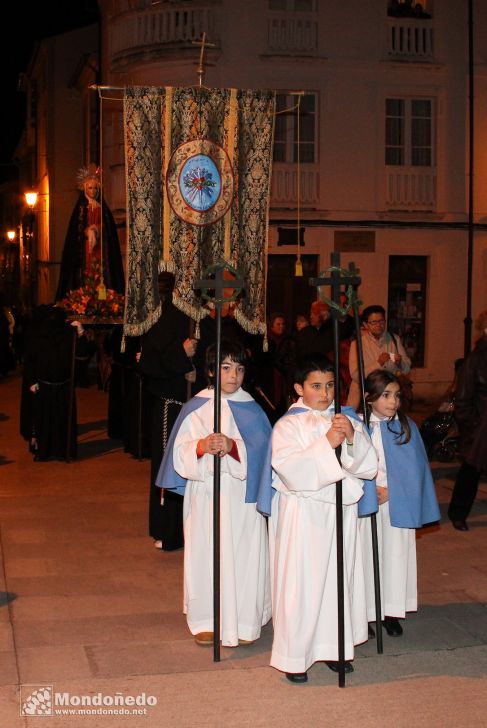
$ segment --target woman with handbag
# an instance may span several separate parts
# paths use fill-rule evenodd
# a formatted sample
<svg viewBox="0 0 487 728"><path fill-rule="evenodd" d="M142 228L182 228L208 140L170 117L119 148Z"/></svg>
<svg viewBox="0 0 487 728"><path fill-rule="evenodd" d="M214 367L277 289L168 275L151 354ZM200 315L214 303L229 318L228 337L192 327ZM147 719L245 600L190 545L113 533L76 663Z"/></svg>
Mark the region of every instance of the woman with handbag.
<svg viewBox="0 0 487 728"><path fill-rule="evenodd" d="M398 379L401 386L401 392L403 399L403 406L412 400L412 384L409 375L411 368L411 361L406 352L399 336L387 331L385 309L379 305L372 305L365 308L362 313L362 329L361 333L365 376L378 368L386 370L395 375ZM349 365L351 380L347 404L355 408L359 407L360 401L359 374L357 348L357 341L352 341L349 356Z"/></svg>

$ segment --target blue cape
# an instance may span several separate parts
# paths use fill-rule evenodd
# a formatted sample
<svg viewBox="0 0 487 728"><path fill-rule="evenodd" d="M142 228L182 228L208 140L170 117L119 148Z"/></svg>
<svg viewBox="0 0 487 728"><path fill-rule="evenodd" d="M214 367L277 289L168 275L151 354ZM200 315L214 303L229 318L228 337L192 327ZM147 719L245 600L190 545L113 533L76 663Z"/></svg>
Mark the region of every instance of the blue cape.
<svg viewBox="0 0 487 728"><path fill-rule="evenodd" d="M245 503L255 503L260 488L265 489L267 482L270 489L271 475L270 465L266 470L267 447L271 433L271 427L268 419L261 407L254 401L239 402L227 400L239 431L244 441L247 453L247 467L246 492ZM183 496L186 483L186 479L181 476L175 471L173 463L173 450L175 441L182 423L186 417L210 400L205 397L195 396L183 406L177 418L171 431L155 483L159 487L172 490Z"/></svg>
<svg viewBox="0 0 487 728"><path fill-rule="evenodd" d="M397 440L401 430L398 419L391 422L382 421L380 425L386 463L389 488L389 510L391 526L402 528L418 528L425 524L440 520L440 515L435 488L423 442L418 429L414 422L408 417L412 437L408 443L400 445ZM364 481L364 494L358 504L359 517L378 512L375 480Z"/></svg>
<svg viewBox="0 0 487 728"><path fill-rule="evenodd" d="M268 484L263 482L259 490L257 500L257 510L268 517L271 513L271 509L272 499L276 490L271 483ZM342 406L340 412L355 420L361 421L355 410L351 407L347 406ZM282 417L299 414L310 411L308 407L291 407ZM265 468L271 468L272 454L272 441L269 441L266 457ZM375 493L375 485L374 490Z"/></svg>

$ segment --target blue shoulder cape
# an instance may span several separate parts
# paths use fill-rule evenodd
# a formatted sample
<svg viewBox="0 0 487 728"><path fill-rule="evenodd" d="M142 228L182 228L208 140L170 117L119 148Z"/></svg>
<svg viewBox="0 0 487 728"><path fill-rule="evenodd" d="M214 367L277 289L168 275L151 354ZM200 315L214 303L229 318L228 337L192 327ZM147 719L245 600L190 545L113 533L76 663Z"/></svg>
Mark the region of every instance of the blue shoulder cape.
<svg viewBox="0 0 487 728"><path fill-rule="evenodd" d="M257 510L265 516L269 516L271 512L272 499L276 491L272 484L262 483L258 493L257 502ZM355 420L361 421L355 410L351 407L347 406L342 406L340 412ZM282 416L285 417L303 413L309 411L309 408L303 407L292 407ZM265 468L271 468L272 454L272 441L270 440L268 444ZM374 490L375 493L375 485Z"/></svg>
<svg viewBox="0 0 487 728"><path fill-rule="evenodd" d="M397 442L401 429L399 421L394 419L392 422L382 421L380 425L386 463L389 488L389 510L391 526L402 528L418 528L426 524L440 520L440 513L435 488L423 442L418 429L414 422L408 417L412 437L408 443L401 445ZM364 494L358 504L359 517L378 512L375 480L364 481Z"/></svg>
<svg viewBox="0 0 487 728"><path fill-rule="evenodd" d="M255 503L260 488L265 488L267 482L270 489L271 473L270 465L266 470L267 446L271 433L271 426L267 417L259 405L254 400L242 402L227 400L239 431L244 441L247 452L247 467L246 492L245 503ZM184 494L186 480L175 471L173 463L173 450L175 441L182 423L186 417L210 400L205 397L195 396L183 406L177 418L171 431L155 483L158 487L173 490L180 495Z"/></svg>

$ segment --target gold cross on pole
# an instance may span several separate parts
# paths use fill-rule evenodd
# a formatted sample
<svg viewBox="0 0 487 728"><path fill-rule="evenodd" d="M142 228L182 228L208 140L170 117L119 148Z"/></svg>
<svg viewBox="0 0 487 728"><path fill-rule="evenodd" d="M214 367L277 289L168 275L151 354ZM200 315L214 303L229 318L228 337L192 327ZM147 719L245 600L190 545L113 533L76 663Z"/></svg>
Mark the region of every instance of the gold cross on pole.
<svg viewBox="0 0 487 728"><path fill-rule="evenodd" d="M200 50L199 63L197 71L198 76L199 80L199 86L202 87L205 73L205 60L204 56L205 52L205 48L216 47L215 44L208 41L207 40L206 32L203 32L200 40L196 41L192 41L192 44L200 46Z"/></svg>

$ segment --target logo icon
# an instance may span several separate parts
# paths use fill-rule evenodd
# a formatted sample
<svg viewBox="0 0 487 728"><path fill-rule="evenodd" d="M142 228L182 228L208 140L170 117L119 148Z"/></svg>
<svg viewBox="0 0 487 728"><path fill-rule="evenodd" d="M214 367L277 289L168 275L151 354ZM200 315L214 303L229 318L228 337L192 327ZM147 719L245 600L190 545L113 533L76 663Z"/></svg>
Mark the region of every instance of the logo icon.
<svg viewBox="0 0 487 728"><path fill-rule="evenodd" d="M20 716L53 716L53 685L47 685L35 686L29 685L22 685L20 691Z"/></svg>
<svg viewBox="0 0 487 728"><path fill-rule="evenodd" d="M176 216L191 225L202 226L213 224L222 218L231 207L235 192L234 170L226 151L220 146L207 139L194 139L179 146L174 152L169 162L166 174L166 189L169 203Z"/></svg>
<svg viewBox="0 0 487 728"><path fill-rule="evenodd" d="M219 171L213 161L209 156L201 154L197 154L187 160L183 166L181 172L180 189L182 196L185 201L192 209L200 212L209 210L213 206L220 195L221 184Z"/></svg>

